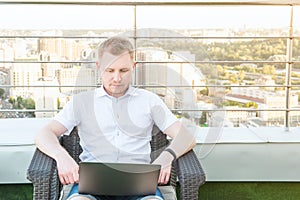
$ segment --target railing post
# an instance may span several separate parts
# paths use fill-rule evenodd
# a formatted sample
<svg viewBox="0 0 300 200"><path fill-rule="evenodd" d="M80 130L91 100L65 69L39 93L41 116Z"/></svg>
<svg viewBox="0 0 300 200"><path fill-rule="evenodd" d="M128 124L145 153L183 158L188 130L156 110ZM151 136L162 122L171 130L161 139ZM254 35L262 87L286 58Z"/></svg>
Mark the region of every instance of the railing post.
<svg viewBox="0 0 300 200"><path fill-rule="evenodd" d="M290 129L290 100L291 82L291 72L293 63L292 62L292 56L293 38L293 6L291 6L290 15L289 37L287 40L286 58L288 62L286 64L286 106L285 125L286 131L289 131Z"/></svg>

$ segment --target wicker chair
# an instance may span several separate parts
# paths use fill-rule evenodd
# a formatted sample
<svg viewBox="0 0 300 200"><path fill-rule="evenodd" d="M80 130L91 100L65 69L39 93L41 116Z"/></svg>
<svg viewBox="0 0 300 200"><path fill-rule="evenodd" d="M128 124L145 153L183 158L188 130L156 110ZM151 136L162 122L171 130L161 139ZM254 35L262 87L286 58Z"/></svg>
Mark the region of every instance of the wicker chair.
<svg viewBox="0 0 300 200"><path fill-rule="evenodd" d="M27 178L32 182L34 190L34 199L37 200L59 199L60 193L62 186L59 180L55 161L37 149L36 150L27 171ZM173 165L172 174L169 183L175 190L177 177L178 176L180 188L180 199L185 200L194 200L198 199L198 193L199 187L205 183L205 175L200 163L192 149L187 153L179 158ZM82 150L79 144L79 138L77 132L77 128L74 129L69 136L62 136L60 139L61 144L78 163L79 161L79 155ZM161 151L169 144L165 134L162 134L156 126L154 126L151 144L152 151L151 158L153 159L158 156Z"/></svg>

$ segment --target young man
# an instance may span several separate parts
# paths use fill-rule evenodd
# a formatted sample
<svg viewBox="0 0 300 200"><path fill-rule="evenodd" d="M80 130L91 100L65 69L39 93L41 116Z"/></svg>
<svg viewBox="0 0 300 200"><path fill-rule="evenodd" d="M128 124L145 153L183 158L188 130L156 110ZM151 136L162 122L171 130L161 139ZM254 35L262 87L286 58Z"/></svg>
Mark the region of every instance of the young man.
<svg viewBox="0 0 300 200"><path fill-rule="evenodd" d="M155 124L166 134L172 138L172 142L165 151L164 150L153 163L161 165L161 169L158 184L166 184L170 177L171 165L174 160L194 147L195 143L195 139L193 135L187 131L157 95L146 90L134 88L131 85L132 76L135 65L133 55L133 47L127 38L115 37L108 39L101 44L98 49L99 59L96 63L97 67L100 71L102 82L102 86L93 91L85 92L75 96L52 121L39 131L36 137L36 144L39 149L57 161L59 178L62 184L70 184L77 183L79 179L79 166L59 143L57 137L63 134L69 134L72 129L77 126L83 151L79 158L83 161L121 162L144 163L150 163L150 144L152 127ZM79 194L76 185L73 188L69 199L108 199L105 197ZM158 195L151 197L123 197L130 199L162 199L161 195L157 191Z"/></svg>

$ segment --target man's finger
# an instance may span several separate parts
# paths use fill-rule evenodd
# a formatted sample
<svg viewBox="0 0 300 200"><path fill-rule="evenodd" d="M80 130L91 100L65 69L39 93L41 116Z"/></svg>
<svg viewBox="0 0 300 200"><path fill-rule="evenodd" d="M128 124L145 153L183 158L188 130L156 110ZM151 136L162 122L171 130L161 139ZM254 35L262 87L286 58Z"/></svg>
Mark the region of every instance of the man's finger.
<svg viewBox="0 0 300 200"><path fill-rule="evenodd" d="M59 175L59 177L61 184L66 185L65 179L64 179L63 175Z"/></svg>
<svg viewBox="0 0 300 200"><path fill-rule="evenodd" d="M79 173L78 172L74 172L73 175L74 182L77 183L79 182Z"/></svg>

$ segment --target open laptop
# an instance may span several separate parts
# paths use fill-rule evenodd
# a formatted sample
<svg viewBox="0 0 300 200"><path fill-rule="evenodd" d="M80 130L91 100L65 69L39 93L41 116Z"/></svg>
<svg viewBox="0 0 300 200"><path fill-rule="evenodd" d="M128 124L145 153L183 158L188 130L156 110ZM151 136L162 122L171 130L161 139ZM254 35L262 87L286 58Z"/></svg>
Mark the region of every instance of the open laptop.
<svg viewBox="0 0 300 200"><path fill-rule="evenodd" d="M86 162L81 162L79 165L79 193L87 194L100 195L113 195L117 196L138 195L144 195L155 194L156 190L161 166L152 164L113 163Z"/></svg>

